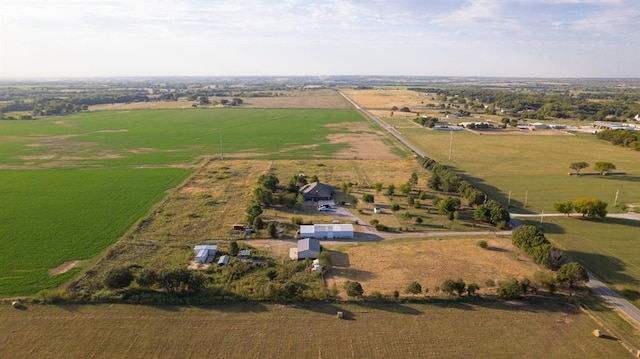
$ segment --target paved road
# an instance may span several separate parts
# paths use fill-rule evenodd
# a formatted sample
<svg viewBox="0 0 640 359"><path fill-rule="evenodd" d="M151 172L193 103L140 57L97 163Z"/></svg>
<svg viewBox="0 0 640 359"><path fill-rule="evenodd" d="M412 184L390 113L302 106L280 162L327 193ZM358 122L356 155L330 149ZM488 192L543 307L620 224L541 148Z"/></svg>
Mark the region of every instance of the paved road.
<svg viewBox="0 0 640 359"><path fill-rule="evenodd" d="M410 149L418 155L422 157L428 157L424 152L408 141L398 132L391 126L390 126L376 116L373 115L350 99L347 95L340 91L338 92L356 108L364 114L369 118L375 122L381 127L388 132L395 138L401 142Z"/></svg>
<svg viewBox="0 0 640 359"><path fill-rule="evenodd" d="M635 306L607 286L591 273L588 273L589 277L589 281L586 285L621 312L637 327L640 327L640 309Z"/></svg>

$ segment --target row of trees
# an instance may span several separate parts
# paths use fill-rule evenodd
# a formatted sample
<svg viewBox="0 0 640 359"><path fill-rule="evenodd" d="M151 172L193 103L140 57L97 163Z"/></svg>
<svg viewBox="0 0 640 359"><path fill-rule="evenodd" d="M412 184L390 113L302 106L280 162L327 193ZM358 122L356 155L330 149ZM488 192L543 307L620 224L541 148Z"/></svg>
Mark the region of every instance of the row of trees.
<svg viewBox="0 0 640 359"><path fill-rule="evenodd" d="M450 193L456 193L465 198L470 206L476 206L474 213L474 219L476 220L490 223L500 228L504 228L510 220L510 216L507 210L501 204L496 201L492 200L487 201L487 197L470 183L443 165L438 164L435 160L425 157L419 159L421 165L425 168L431 170L431 176L426 185L435 190ZM443 204L443 210L447 213L451 213L450 209L456 206L456 201L450 200Z"/></svg>
<svg viewBox="0 0 640 359"><path fill-rule="evenodd" d="M606 140L615 145L631 148L637 151L640 151L640 131L620 130L601 130L596 135L598 139Z"/></svg>
<svg viewBox="0 0 640 359"><path fill-rule="evenodd" d="M558 270L560 267L564 258L564 252L552 246L540 228L532 225L523 225L516 228L512 231L512 243L517 247L521 248L529 255L530 255L535 263L543 265L552 270Z"/></svg>
<svg viewBox="0 0 640 359"><path fill-rule="evenodd" d="M616 169L616 165L614 163L601 161L602 162L596 162L593 167L594 171L600 172L601 175L605 175L609 172ZM575 162L570 164L569 168L575 170L577 175L579 176L581 170L589 167L589 163L582 161L578 161L580 162Z"/></svg>
<svg viewBox="0 0 640 359"><path fill-rule="evenodd" d="M559 212L568 215L573 212L581 213L583 217L590 218L602 218L606 217L608 204L598 199L590 198L579 198L573 201L559 202L554 203L554 209Z"/></svg>
<svg viewBox="0 0 640 359"><path fill-rule="evenodd" d="M576 118L582 120L603 120L619 117L629 119L640 113L640 94L622 91L586 92L575 95L569 91L556 91L543 85L539 90L520 91L467 87L461 87L449 89L429 88L409 88L409 90L426 93L434 93L438 101L442 101L441 108L448 102L447 107L457 103L468 109L494 114L496 109L507 108L517 117L541 119L550 118ZM593 102L588 100L597 97L611 99L612 101Z"/></svg>
<svg viewBox="0 0 640 359"><path fill-rule="evenodd" d="M206 281L206 277L199 272L189 270L186 268L167 268L157 271L147 268L142 269L136 277L129 267L119 266L111 269L104 273L103 284L110 289L120 289L128 287L135 280L140 287L152 289L151 288L156 287L171 292L177 292L181 293L188 292L197 292L204 288Z"/></svg>

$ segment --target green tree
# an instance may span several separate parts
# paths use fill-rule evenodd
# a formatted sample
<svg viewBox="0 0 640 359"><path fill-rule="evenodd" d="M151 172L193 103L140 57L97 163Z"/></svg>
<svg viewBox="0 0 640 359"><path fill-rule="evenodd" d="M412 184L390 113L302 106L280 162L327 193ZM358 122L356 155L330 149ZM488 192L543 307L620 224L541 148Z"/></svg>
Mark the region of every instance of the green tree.
<svg viewBox="0 0 640 359"><path fill-rule="evenodd" d="M362 199L364 202L369 203L374 203L374 196L371 194L363 194Z"/></svg>
<svg viewBox="0 0 640 359"><path fill-rule="evenodd" d="M110 269L105 273L103 280L103 284L107 287L113 289L117 289L126 287L130 285L134 278L133 274L130 269L124 266L118 266Z"/></svg>
<svg viewBox="0 0 640 359"><path fill-rule="evenodd" d="M461 204L460 199L456 197L447 196L444 200L440 201L439 201L437 205L439 213L444 214L449 214L454 212L460 208Z"/></svg>
<svg viewBox="0 0 640 359"><path fill-rule="evenodd" d="M516 246L520 248L528 248L550 243L545 237L543 231L539 227L531 225L523 225L516 228L512 231L512 243Z"/></svg>
<svg viewBox="0 0 640 359"><path fill-rule="evenodd" d="M447 279L442 282L442 283L440 287L441 290L445 293L449 295L453 295L453 294L456 290L456 281L452 279Z"/></svg>
<svg viewBox="0 0 640 359"><path fill-rule="evenodd" d="M406 292L411 294L416 295L422 293L422 288L420 284L418 282L414 281L407 286Z"/></svg>
<svg viewBox="0 0 640 359"><path fill-rule="evenodd" d="M576 162L572 163L569 167L571 167L569 168L575 170L578 176L580 175L580 170L584 169L589 167L589 164L586 162L580 161L582 162Z"/></svg>
<svg viewBox="0 0 640 359"><path fill-rule="evenodd" d="M568 216L573 210L573 202L569 201L565 202L558 202L554 203L554 209L559 212L562 213L566 214Z"/></svg>
<svg viewBox="0 0 640 359"><path fill-rule="evenodd" d="M557 281L561 283L567 283L571 289L574 284L582 282L588 282L589 280L588 275L584 267L582 267L578 262L573 262L562 265L559 269L557 273Z"/></svg>
<svg viewBox="0 0 640 359"><path fill-rule="evenodd" d="M313 183L314 182L319 182L319 179L317 175L315 174L313 175L312 175L309 181L309 182Z"/></svg>
<svg viewBox="0 0 640 359"><path fill-rule="evenodd" d="M480 289L479 285L476 283L471 283L467 285L467 295L470 296L474 296L476 292Z"/></svg>
<svg viewBox="0 0 640 359"><path fill-rule="evenodd" d="M408 181L408 184L412 187L416 186L418 183L418 176L416 172L412 172L412 173Z"/></svg>
<svg viewBox="0 0 640 359"><path fill-rule="evenodd" d="M411 191L411 185L409 184L403 184L399 186L399 189L402 194L409 194Z"/></svg>
<svg viewBox="0 0 640 359"><path fill-rule="evenodd" d="M616 167L613 163L607 162L596 162L594 165L594 169L604 175L612 170L616 169Z"/></svg>
<svg viewBox="0 0 640 359"><path fill-rule="evenodd" d="M239 246L236 240L232 240L229 244L229 251L231 256L237 256L239 252Z"/></svg>
<svg viewBox="0 0 640 359"><path fill-rule="evenodd" d="M454 284L455 291L458 293L458 296L462 296L465 291L466 287L466 283L461 279L458 279Z"/></svg>
<svg viewBox="0 0 640 359"><path fill-rule="evenodd" d="M525 294L522 285L517 279L513 278L506 282L500 282L496 290L498 297L505 299L513 299L521 297Z"/></svg>
<svg viewBox="0 0 640 359"><path fill-rule="evenodd" d="M279 182L278 178L273 174L261 174L258 179L258 183L268 189L272 192L276 192L277 190L277 186Z"/></svg>
<svg viewBox="0 0 640 359"><path fill-rule="evenodd" d="M395 212L400 210L401 209L399 204L393 204L391 208L391 210Z"/></svg>
<svg viewBox="0 0 640 359"><path fill-rule="evenodd" d="M273 192L269 189L262 185L260 185L253 190L252 195L254 201L259 204L263 206L270 206L273 202Z"/></svg>
<svg viewBox="0 0 640 359"><path fill-rule="evenodd" d="M262 207L258 204L254 202L252 202L247 206L246 211L247 218L249 223L253 222L256 217L260 216L263 212L263 211Z"/></svg>
<svg viewBox="0 0 640 359"><path fill-rule="evenodd" d="M267 226L267 230L271 238L277 238L277 226L276 222L272 222L274 221L270 222L269 222Z"/></svg>
<svg viewBox="0 0 640 359"><path fill-rule="evenodd" d="M264 221L263 221L261 216L256 216L258 217L255 217L252 224L253 224L253 229L256 230L260 230L265 228L265 226Z"/></svg>
<svg viewBox="0 0 640 359"><path fill-rule="evenodd" d="M154 270L149 268L145 268L140 271L140 272L136 277L136 281L140 287L147 288L151 288L157 282L158 276L157 272Z"/></svg>
<svg viewBox="0 0 640 359"><path fill-rule="evenodd" d="M574 201L573 206L577 213L582 213L583 217L592 218L602 218L606 217L607 213L606 207L607 209L608 204L597 199L589 198L579 198Z"/></svg>
<svg viewBox="0 0 640 359"><path fill-rule="evenodd" d="M359 297L363 295L364 293L363 289L360 283L356 281L346 281L344 285L345 290L347 295L350 297Z"/></svg>
<svg viewBox="0 0 640 359"><path fill-rule="evenodd" d="M390 184L387 188L386 193L386 195L391 196L393 196L395 192L395 186L394 184Z"/></svg>
<svg viewBox="0 0 640 359"><path fill-rule="evenodd" d="M205 284L205 278L201 273L192 271L186 268L181 267L177 268L166 268L161 271L158 276L158 285L164 289L171 292L185 292L187 291L196 292L202 289Z"/></svg>
<svg viewBox="0 0 640 359"><path fill-rule="evenodd" d="M547 290L550 294L554 294L556 287L555 282L556 284L556 280L554 277L553 273L546 271L536 271L534 274L534 283L537 285L542 287Z"/></svg>
<svg viewBox="0 0 640 359"><path fill-rule="evenodd" d="M376 193L380 193L383 187L383 183L379 182L375 182L377 183L373 183L375 184L373 185L376 192Z"/></svg>

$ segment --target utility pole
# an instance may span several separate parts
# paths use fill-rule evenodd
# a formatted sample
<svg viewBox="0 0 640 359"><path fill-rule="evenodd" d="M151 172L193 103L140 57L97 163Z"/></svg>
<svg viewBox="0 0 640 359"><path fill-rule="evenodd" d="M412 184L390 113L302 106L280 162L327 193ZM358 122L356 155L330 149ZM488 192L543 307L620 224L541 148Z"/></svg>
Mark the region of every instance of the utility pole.
<svg viewBox="0 0 640 359"><path fill-rule="evenodd" d="M525 209L527 207L528 195L528 190L526 190L525 195L525 200L524 205Z"/></svg>
<svg viewBox="0 0 640 359"><path fill-rule="evenodd" d="M616 192L616 194L614 202L614 207L618 205L617 204L619 193L619 188Z"/></svg>
<svg viewBox="0 0 640 359"><path fill-rule="evenodd" d="M510 203L511 201L511 193L513 192L509 191L508 198L508 207L511 207Z"/></svg>
<svg viewBox="0 0 640 359"><path fill-rule="evenodd" d="M542 210L540 218L540 226L542 226L543 222L544 214L544 210Z"/></svg>
<svg viewBox="0 0 640 359"><path fill-rule="evenodd" d="M452 157L452 153L453 137L453 131L450 131L450 143L449 154L448 158L450 161Z"/></svg>
<svg viewBox="0 0 640 359"><path fill-rule="evenodd" d="M224 160L223 147L222 132L222 128L220 128L220 159L223 160Z"/></svg>

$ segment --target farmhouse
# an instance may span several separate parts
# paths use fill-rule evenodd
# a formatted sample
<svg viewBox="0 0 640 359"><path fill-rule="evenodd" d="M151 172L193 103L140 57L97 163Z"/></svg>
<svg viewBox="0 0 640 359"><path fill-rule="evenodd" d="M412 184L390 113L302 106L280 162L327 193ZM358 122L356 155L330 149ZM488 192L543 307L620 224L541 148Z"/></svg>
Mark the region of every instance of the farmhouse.
<svg viewBox="0 0 640 359"><path fill-rule="evenodd" d="M594 128L599 129L620 130L635 130L634 126L627 124L612 123L606 122L597 121L592 124L593 129Z"/></svg>
<svg viewBox="0 0 640 359"><path fill-rule="evenodd" d="M300 226L300 231L299 236L305 238L307 237L312 238L318 238L331 239L338 238L347 239L354 238L354 232L352 224L315 224L313 225L304 225Z"/></svg>
<svg viewBox="0 0 640 359"><path fill-rule="evenodd" d="M549 127L545 124L538 122L533 123L528 125L529 130L534 130L545 129Z"/></svg>
<svg viewBox="0 0 640 359"><path fill-rule="evenodd" d="M298 240L297 247L290 248L290 258L293 260L297 260L309 258L312 259L318 258L317 257L320 252L320 244L318 240L310 238L306 238Z"/></svg>
<svg viewBox="0 0 640 359"><path fill-rule="evenodd" d="M299 193L304 197L305 201L315 201L330 200L333 198L334 192L333 188L329 185L323 184L318 181L307 184L300 188Z"/></svg>
<svg viewBox="0 0 640 359"><path fill-rule="evenodd" d="M196 261L203 264L211 263L215 257L217 250L217 245L198 245L193 248Z"/></svg>

